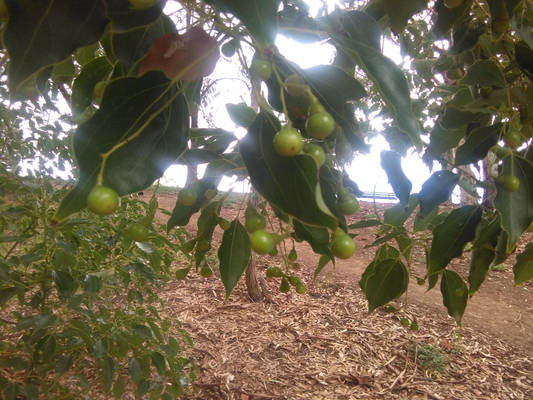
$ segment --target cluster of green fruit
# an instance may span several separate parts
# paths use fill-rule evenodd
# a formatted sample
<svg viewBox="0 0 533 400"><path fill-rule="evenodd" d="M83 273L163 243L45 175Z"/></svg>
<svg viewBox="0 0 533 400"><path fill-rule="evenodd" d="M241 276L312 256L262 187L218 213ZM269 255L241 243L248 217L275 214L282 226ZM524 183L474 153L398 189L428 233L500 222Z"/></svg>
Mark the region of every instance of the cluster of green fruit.
<svg viewBox="0 0 533 400"><path fill-rule="evenodd" d="M280 267L276 266L270 267L266 270L266 276L270 278L281 278L280 286L279 289L281 293L287 293L290 291L290 287L293 286L298 294L303 294L306 292L306 288L300 278L294 275L288 275L284 273Z"/></svg>

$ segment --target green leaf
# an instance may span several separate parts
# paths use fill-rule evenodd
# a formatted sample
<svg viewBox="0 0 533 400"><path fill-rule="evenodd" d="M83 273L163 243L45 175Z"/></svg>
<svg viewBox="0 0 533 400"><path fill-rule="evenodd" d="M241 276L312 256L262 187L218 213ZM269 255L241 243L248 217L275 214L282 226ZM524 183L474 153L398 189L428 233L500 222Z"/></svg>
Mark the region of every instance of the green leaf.
<svg viewBox="0 0 533 400"><path fill-rule="evenodd" d="M111 389L112 384L115 370L115 365L114 361L111 357L107 356L103 358L100 364L103 384L104 392L108 394Z"/></svg>
<svg viewBox="0 0 533 400"><path fill-rule="evenodd" d="M491 126L474 129L467 137L464 143L456 150L455 161L455 165L461 165L472 164L485 158L489 151L499 140L503 125L500 122Z"/></svg>
<svg viewBox="0 0 533 400"><path fill-rule="evenodd" d="M262 112L258 116L250 128L247 135L241 140L240 151L249 173L252 184L261 195L271 203L307 224L329 227L333 230L336 226L336 220L325 204L321 193L316 162L310 157L303 155L292 157L282 157L278 155L272 144L275 133L280 129L278 121L272 116Z"/></svg>
<svg viewBox="0 0 533 400"><path fill-rule="evenodd" d="M90 294L96 294L100 291L102 287L102 283L101 279L97 276L93 275L86 275L86 276L83 283L85 292L89 293Z"/></svg>
<svg viewBox="0 0 533 400"><path fill-rule="evenodd" d="M113 395L116 400L121 399L123 394L125 391L125 382L123 377L119 374L117 378L113 387Z"/></svg>
<svg viewBox="0 0 533 400"><path fill-rule="evenodd" d="M86 64L74 81L72 88L71 104L72 112L74 117L78 116L84 112L87 107L91 105L94 95L94 88L97 83L106 79L112 70L112 66L107 58L108 57L98 57Z"/></svg>
<svg viewBox="0 0 533 400"><path fill-rule="evenodd" d="M433 238L429 255L428 268L428 276L436 274L443 270L453 258L461 256L463 249L466 244L474 239L477 227L481 221L482 211L482 207L469 205L454 210L449 214L443 222L434 229L433 234Z"/></svg>
<svg viewBox="0 0 533 400"><path fill-rule="evenodd" d="M246 27L251 36L263 47L273 44L277 31L277 12L280 4L280 0L209 0L205 2L219 7L222 12L230 12L242 22Z"/></svg>
<svg viewBox="0 0 533 400"><path fill-rule="evenodd" d="M219 221L219 215L221 204L218 202L212 202L203 209L197 223L198 228L197 233L197 238L198 242L205 241L211 244L213 232ZM201 249L196 245L195 254L195 258L196 266L198 267L209 249Z"/></svg>
<svg viewBox="0 0 533 400"><path fill-rule="evenodd" d="M408 282L409 278L407 269L403 263L397 259L387 259L376 261L373 267L370 275L366 278L363 290L367 299L369 308L369 313L378 307L386 304L392 300L397 298L407 290Z"/></svg>
<svg viewBox="0 0 533 400"><path fill-rule="evenodd" d="M17 384L9 383L4 387L3 391L4 399L7 400L16 400L18 395L20 392L20 386Z"/></svg>
<svg viewBox="0 0 533 400"><path fill-rule="evenodd" d="M38 400L39 398L39 387L33 384L29 383L24 383L22 391L26 400Z"/></svg>
<svg viewBox="0 0 533 400"><path fill-rule="evenodd" d="M483 282L496 255L496 247L501 230L499 217L495 217L490 220L483 218L476 230L476 235L473 244L468 280L469 286L469 295L473 295L479 288Z"/></svg>
<svg viewBox="0 0 533 400"><path fill-rule="evenodd" d="M73 364L73 359L71 355L62 355L64 356L60 356L56 362L55 369L56 373L59 377L61 376L69 370Z"/></svg>
<svg viewBox="0 0 533 400"><path fill-rule="evenodd" d="M441 291L443 298L443 303L446 307L449 315L455 319L458 325L461 325L461 320L465 310L468 298L468 289L465 282L462 279L456 272L446 270L442 272L441 285Z"/></svg>
<svg viewBox="0 0 533 400"><path fill-rule="evenodd" d="M79 126L74 135L74 151L80 174L79 181L63 200L55 217L58 221L86 207L88 194L95 184L98 173L102 165L102 154L115 149L109 156L105 165L103 176L103 184L114 189L121 195L137 192L151 185L181 154L186 147L188 138L189 115L185 98L173 84L161 72L151 71L139 77L118 78L110 82L106 88L100 108L92 118Z"/></svg>
<svg viewBox="0 0 533 400"><path fill-rule="evenodd" d="M381 152L381 165L387 174L388 180L400 202L400 204L407 204L409 200L409 196L412 188L412 184L410 181L405 175L402 169L401 162L401 157L399 153L385 150Z"/></svg>
<svg viewBox="0 0 533 400"><path fill-rule="evenodd" d="M454 188L458 183L460 176L450 171L444 170L434 172L422 186L420 193L418 195L418 199L420 203L420 213L424 216L428 215L436 206L448 200Z"/></svg>
<svg viewBox="0 0 533 400"><path fill-rule="evenodd" d="M134 324L132 327L133 332L144 339L151 339L153 338L153 334L151 330L151 329L144 325L138 324Z"/></svg>
<svg viewBox="0 0 533 400"><path fill-rule="evenodd" d="M406 26L409 19L415 14L425 9L428 0L383 0L383 6L389 18L389 23L392 31L397 35L402 32Z"/></svg>
<svg viewBox="0 0 533 400"><path fill-rule="evenodd" d="M331 261L331 258L329 257L330 256L322 255L319 260L318 264L313 274L313 280L317 280L316 279L325 266Z"/></svg>
<svg viewBox="0 0 533 400"><path fill-rule="evenodd" d="M19 0L15 2L8 2L9 20L3 36L3 41L9 53L8 80L11 91L18 91L29 77L48 66L55 64L69 57L77 48L94 43L100 38L108 22L102 0L77 0L75 7L70 0L45 0L37 2L33 0Z"/></svg>
<svg viewBox="0 0 533 400"><path fill-rule="evenodd" d="M516 31L523 41L527 43L529 47L533 50L533 24L531 21L530 16L528 19L528 14L532 10L524 2L523 9L516 13L514 15L512 19L512 28Z"/></svg>
<svg viewBox="0 0 533 400"><path fill-rule="evenodd" d="M384 215L384 223L388 225L398 226L399 227L403 225L411 215L418 204L418 197L419 196L415 195L410 196L407 204L400 203L393 206L385 210Z"/></svg>
<svg viewBox="0 0 533 400"><path fill-rule="evenodd" d="M369 277L373 275L376 264L380 261L389 260L394 260L399 259L400 255L397 249L387 244L383 244L376 252L373 260L367 267L363 273L359 282L360 287L365 293L366 289L366 284Z"/></svg>
<svg viewBox="0 0 533 400"><path fill-rule="evenodd" d="M460 141L465 135L466 127L464 126L459 128L449 129L443 127L440 120L437 120L430 133L430 142L426 150L426 154L431 156L433 158L439 158L444 153L453 148L457 147Z"/></svg>
<svg viewBox="0 0 533 400"><path fill-rule="evenodd" d="M78 287L78 283L74 279L68 272L64 271L52 271L52 277L60 295L65 297L70 296L74 294Z"/></svg>
<svg viewBox="0 0 533 400"><path fill-rule="evenodd" d="M436 38L443 39L447 38L448 32L457 24L462 21L463 17L467 14L471 7L473 0L465 0L460 6L453 8L449 8L444 5L444 0L437 0L435 6L435 10L437 17L435 23L433 24L432 31Z"/></svg>
<svg viewBox="0 0 533 400"><path fill-rule="evenodd" d="M162 15L151 24L121 33L114 33L112 36L112 46L114 54L119 61L125 71L127 71L131 74L135 72L132 68L138 65L139 60L147 54L154 40L166 34L176 32L176 26L167 15Z"/></svg>
<svg viewBox="0 0 533 400"><path fill-rule="evenodd" d="M133 382L137 383L138 382L143 378L143 372L142 370L140 361L135 357L131 357L128 363L128 371L131 378Z"/></svg>
<svg viewBox="0 0 533 400"><path fill-rule="evenodd" d="M333 255L329 246L330 242L330 238L328 230L324 228L316 227L304 224L296 220L293 221L295 236L299 239L307 241L311 246L314 252L317 254L325 255L333 259Z"/></svg>
<svg viewBox="0 0 533 400"><path fill-rule="evenodd" d="M229 115L232 121L238 126L246 128L250 127L258 114L250 107L249 107L244 103L240 103L238 104L226 104L226 108Z"/></svg>
<svg viewBox="0 0 533 400"><path fill-rule="evenodd" d="M16 295L19 290L17 287L7 287L0 289L0 306L3 307L12 297Z"/></svg>
<svg viewBox="0 0 533 400"><path fill-rule="evenodd" d="M166 369L166 365L164 356L161 353L157 352L152 352L151 355L152 362L155 367L160 375L164 376Z"/></svg>
<svg viewBox="0 0 533 400"><path fill-rule="evenodd" d="M526 231L533 220L533 164L524 158L513 154L503 159L503 165L501 169L500 175L515 175L520 181L520 186L516 192L507 192L499 184L497 188L497 194L494 203L501 216L502 227L508 234L507 250L510 252L515 246L521 235Z"/></svg>
<svg viewBox="0 0 533 400"><path fill-rule="evenodd" d="M533 243L528 243L525 249L516 258L516 262L513 268L514 280L515 286L533 279Z"/></svg>
<svg viewBox="0 0 533 400"><path fill-rule="evenodd" d="M15 328L15 331L19 331L29 329L29 328L42 329L46 328L53 324L57 319L57 318L54 314L45 313L31 316L20 319Z"/></svg>
<svg viewBox="0 0 533 400"><path fill-rule="evenodd" d="M134 28L147 25L157 20L161 14L167 0L155 0L153 5L145 8L137 9L132 8L129 0L105 0L107 14L112 22L112 30L115 32L127 31Z"/></svg>
<svg viewBox="0 0 533 400"><path fill-rule="evenodd" d="M399 67L391 60L381 54L381 52L372 47L367 43L361 40L361 38L353 40L333 34L332 38L337 44L342 47L343 51L363 69L370 80L372 80L395 119L399 129L405 133L410 137L412 143L418 151L422 149L422 142L420 138L420 125L413 112L410 96L410 90L408 82L405 76Z"/></svg>
<svg viewBox="0 0 533 400"><path fill-rule="evenodd" d="M224 285L226 293L226 299L229 297L233 289L246 269L249 261L251 252L249 236L246 230L239 221L236 219L231 222L229 229L224 232L221 244L218 251L219 264L221 279Z"/></svg>
<svg viewBox="0 0 533 400"><path fill-rule="evenodd" d="M459 83L470 85L478 85L482 87L497 87L502 88L506 87L505 78L502 71L494 61L490 60L479 60L469 67L465 77Z"/></svg>

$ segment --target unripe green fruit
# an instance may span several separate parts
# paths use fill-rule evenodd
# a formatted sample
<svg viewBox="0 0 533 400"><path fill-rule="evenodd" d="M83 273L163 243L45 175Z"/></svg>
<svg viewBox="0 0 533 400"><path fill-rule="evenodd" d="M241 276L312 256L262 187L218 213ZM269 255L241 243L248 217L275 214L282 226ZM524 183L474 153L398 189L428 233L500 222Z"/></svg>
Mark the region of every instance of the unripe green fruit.
<svg viewBox="0 0 533 400"><path fill-rule="evenodd" d="M186 279L187 276L190 269L188 268L184 268L176 270L175 274L175 278L178 280L182 280Z"/></svg>
<svg viewBox="0 0 533 400"><path fill-rule="evenodd" d="M509 148L514 149L518 148L522 143L523 139L519 131L513 130L509 130L505 133L504 137L504 141L507 145Z"/></svg>
<svg viewBox="0 0 533 400"><path fill-rule="evenodd" d="M273 143L275 149L278 154L285 157L292 157L296 155L301 152L304 146L304 142L302 137L297 129L286 127L288 128L283 128L274 136Z"/></svg>
<svg viewBox="0 0 533 400"><path fill-rule="evenodd" d="M503 189L508 192L516 192L519 188L520 184L520 180L516 176L510 175L506 175L508 176L500 176L496 178L496 182L502 185Z"/></svg>
<svg viewBox="0 0 533 400"><path fill-rule="evenodd" d="M404 317L403 316L400 320L400 324L404 327L408 327L410 324L410 322L408 318Z"/></svg>
<svg viewBox="0 0 533 400"><path fill-rule="evenodd" d="M270 62L268 61L257 58L256 58L252 61L251 68L252 73L259 77L261 80L265 81L269 79L271 77L272 73L272 66Z"/></svg>
<svg viewBox="0 0 533 400"><path fill-rule="evenodd" d="M351 194L347 196L344 196L338 204L338 208L340 212L344 215L349 215L353 214L359 210L359 204L357 198L353 195Z"/></svg>
<svg viewBox="0 0 533 400"><path fill-rule="evenodd" d="M305 144L303 151L307 154L311 155L315 160L317 164L318 168L319 168L325 163L326 157L325 153L322 147L318 145L314 144L310 143L312 144Z"/></svg>
<svg viewBox="0 0 533 400"><path fill-rule="evenodd" d="M197 200L197 192L195 188L190 186L182 189L180 191L178 195L178 203L185 206L191 206L195 204Z"/></svg>
<svg viewBox="0 0 533 400"><path fill-rule="evenodd" d="M126 235L133 240L139 242L143 242L148 237L149 233L149 231L147 227L142 224L138 223L132 223L127 227L126 231Z"/></svg>
<svg viewBox="0 0 533 400"><path fill-rule="evenodd" d="M250 241L251 247L256 253L261 254L268 254L273 250L275 245L274 240L271 234L263 230L256 230L250 237Z"/></svg>
<svg viewBox="0 0 533 400"><path fill-rule="evenodd" d="M345 235L340 235L335 238L332 244L332 251L334 255L338 258L343 259L347 259L351 257L355 251L355 244L350 236L343 234Z"/></svg>
<svg viewBox="0 0 533 400"><path fill-rule="evenodd" d="M119 201L119 197L116 191L110 188L99 185L96 185L91 191L88 196L87 201L87 206L89 210L101 216L110 214L118 207Z"/></svg>
<svg viewBox="0 0 533 400"><path fill-rule="evenodd" d="M203 265L200 270L200 275L205 278L212 276L213 272L211 268L209 266L205 265Z"/></svg>
<svg viewBox="0 0 533 400"><path fill-rule="evenodd" d="M283 277L280 284L280 288L279 289L281 293L286 293L290 291L290 285L288 281L285 277Z"/></svg>
<svg viewBox="0 0 533 400"><path fill-rule="evenodd" d="M266 221L264 217L258 214L253 214L249 216L248 216L245 221L245 226L246 230L250 233L254 233L255 231L262 230L266 228Z"/></svg>
<svg viewBox="0 0 533 400"><path fill-rule="evenodd" d="M308 112L308 116L309 116L323 112L326 112L326 110L319 101L316 101L309 106Z"/></svg>
<svg viewBox="0 0 533 400"><path fill-rule="evenodd" d="M311 137L318 139L323 139L329 136L333 131L335 127L335 122L332 116L327 112L320 112L309 116L306 122L306 128L307 134Z"/></svg>
<svg viewBox="0 0 533 400"><path fill-rule="evenodd" d="M196 244L197 240L195 239L191 239L183 244L181 248L182 252L186 253L190 253L194 248L194 247Z"/></svg>
<svg viewBox="0 0 533 400"><path fill-rule="evenodd" d="M282 270L278 267L269 267L266 271L266 276L270 278L279 277L283 277L284 275Z"/></svg>
<svg viewBox="0 0 533 400"><path fill-rule="evenodd" d="M221 218L218 223L222 230L223 229L225 231L229 229L231 225L231 224L228 220Z"/></svg>
<svg viewBox="0 0 533 400"><path fill-rule="evenodd" d="M285 81L285 86L287 91L291 96L298 97L304 96L308 90L308 87L300 76L296 74L291 74Z"/></svg>
<svg viewBox="0 0 533 400"><path fill-rule="evenodd" d="M295 286L295 290L298 294L302 294L306 293L306 289L305 285L301 284Z"/></svg>
<svg viewBox="0 0 533 400"><path fill-rule="evenodd" d="M288 257L289 261L296 261L297 257L297 254L295 249L294 248L289 252Z"/></svg>
<svg viewBox="0 0 533 400"><path fill-rule="evenodd" d="M207 251L210 249L211 245L208 240L202 240L197 243L197 249L200 251Z"/></svg>

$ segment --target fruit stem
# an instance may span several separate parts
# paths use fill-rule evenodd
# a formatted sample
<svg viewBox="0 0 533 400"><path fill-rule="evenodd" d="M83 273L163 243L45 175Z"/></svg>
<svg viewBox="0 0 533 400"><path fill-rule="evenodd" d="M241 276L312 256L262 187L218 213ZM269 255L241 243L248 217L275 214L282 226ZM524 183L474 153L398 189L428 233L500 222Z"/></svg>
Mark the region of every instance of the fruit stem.
<svg viewBox="0 0 533 400"><path fill-rule="evenodd" d="M274 74L275 74L277 80L280 87L280 97L282 105L283 112L286 118L287 124L288 127L292 127L292 123L289 117L284 91L284 82L282 81L276 66L274 63L272 65Z"/></svg>

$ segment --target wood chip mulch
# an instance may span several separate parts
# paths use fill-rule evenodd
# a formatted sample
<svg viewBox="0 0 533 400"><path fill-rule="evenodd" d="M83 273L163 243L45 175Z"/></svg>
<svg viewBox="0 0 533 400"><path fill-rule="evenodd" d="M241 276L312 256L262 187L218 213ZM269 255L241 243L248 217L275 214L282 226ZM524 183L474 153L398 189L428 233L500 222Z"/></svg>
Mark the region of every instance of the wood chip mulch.
<svg viewBox="0 0 533 400"><path fill-rule="evenodd" d="M379 310L368 316L366 300L355 282L325 282L323 277L313 284L310 272L299 271L308 288L306 295L278 293L279 280L267 279L272 302L253 303L247 299L245 284L240 282L228 301L224 301L224 290L219 277L204 279L193 273L186 281L171 282L162 289L160 296L164 299L167 316L179 319L195 341L189 353L199 367L197 390L189 399L273 400L312 399L400 399L404 400L433 399L438 400L533 399L533 355L525 348L513 347L505 342L505 338L498 338L467 328L458 329L453 320L436 316L432 309L419 306L409 308L409 317L418 321L419 331L412 331L401 326L398 315ZM447 361L442 372L420 366L418 350L422 345L431 345L441 350Z"/></svg>

